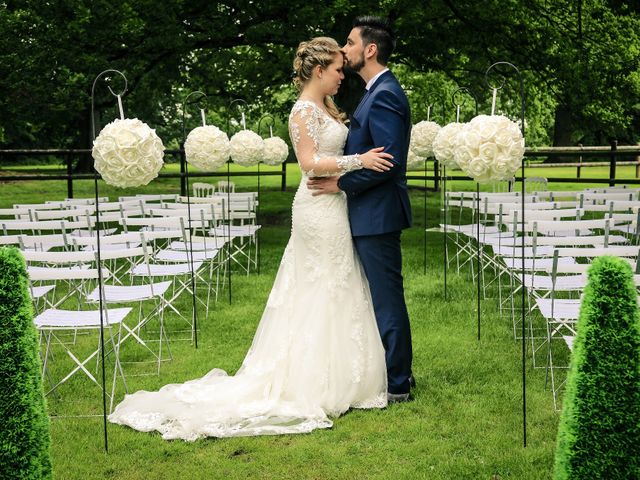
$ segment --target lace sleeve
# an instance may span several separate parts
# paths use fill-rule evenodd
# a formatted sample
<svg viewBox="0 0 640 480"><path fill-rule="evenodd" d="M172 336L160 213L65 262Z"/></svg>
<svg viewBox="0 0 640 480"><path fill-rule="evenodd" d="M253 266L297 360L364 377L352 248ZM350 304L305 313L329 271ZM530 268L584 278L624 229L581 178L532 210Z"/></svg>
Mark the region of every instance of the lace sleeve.
<svg viewBox="0 0 640 480"><path fill-rule="evenodd" d="M319 152L319 131L322 119L318 107L309 102L297 102L292 109L289 119L289 133L298 162L303 172L309 176L329 176L338 175L363 168L363 164L357 155L320 157Z"/></svg>

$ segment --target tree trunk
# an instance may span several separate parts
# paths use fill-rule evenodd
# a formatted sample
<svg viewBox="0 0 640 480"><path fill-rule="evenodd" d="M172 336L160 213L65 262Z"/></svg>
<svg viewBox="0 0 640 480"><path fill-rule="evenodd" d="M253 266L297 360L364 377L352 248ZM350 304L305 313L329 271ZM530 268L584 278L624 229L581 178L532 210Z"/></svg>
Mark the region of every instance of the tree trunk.
<svg viewBox="0 0 640 480"><path fill-rule="evenodd" d="M91 111L88 107L79 120L78 131L80 132L77 147L75 148L82 149L92 148L92 141L93 141L91 129L91 123L90 119L91 115ZM78 158L74 168L74 173L93 173L93 159L90 154L81 154Z"/></svg>
<svg viewBox="0 0 640 480"><path fill-rule="evenodd" d="M553 146L573 146L574 142L572 141L573 123L571 108L567 105L560 104L556 108L555 113L553 139ZM572 157L562 156L560 157L548 157L545 163L566 162L576 161L577 159Z"/></svg>
<svg viewBox="0 0 640 480"><path fill-rule="evenodd" d="M573 128L572 116L570 107L566 105L558 105L555 112L554 130L553 141L553 146L572 146L573 144L571 137Z"/></svg>

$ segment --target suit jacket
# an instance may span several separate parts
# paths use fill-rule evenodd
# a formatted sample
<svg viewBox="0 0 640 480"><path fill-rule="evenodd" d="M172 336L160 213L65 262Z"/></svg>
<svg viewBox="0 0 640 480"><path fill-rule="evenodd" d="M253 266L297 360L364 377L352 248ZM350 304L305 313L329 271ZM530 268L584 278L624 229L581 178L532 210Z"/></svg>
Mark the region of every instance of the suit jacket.
<svg viewBox="0 0 640 480"><path fill-rule="evenodd" d="M391 162L395 165L388 172L376 172L365 169L350 172L342 176L338 182L339 188L346 192L352 236L375 235L398 231L411 226L412 218L406 178L406 164L411 128L410 108L405 94L396 78L391 72L387 71L378 78L365 95L351 118L345 150L345 154L364 153L375 147L385 147L384 151L393 155Z"/></svg>

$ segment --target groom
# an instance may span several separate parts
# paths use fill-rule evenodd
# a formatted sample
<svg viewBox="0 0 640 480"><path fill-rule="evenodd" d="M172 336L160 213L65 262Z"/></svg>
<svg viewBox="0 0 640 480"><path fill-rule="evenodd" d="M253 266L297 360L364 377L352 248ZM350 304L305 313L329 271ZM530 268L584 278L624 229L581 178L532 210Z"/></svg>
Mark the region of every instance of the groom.
<svg viewBox="0 0 640 480"><path fill-rule="evenodd" d="M411 226L411 211L406 180L406 163L411 125L409 103L396 77L385 67L395 45L395 39L388 22L381 18L366 16L356 19L343 50L346 67L358 73L366 83L366 92L351 119L345 150L346 155L365 152L375 147L385 147L384 151L392 154L394 167L384 173L364 169L351 172L341 177L317 178L308 180L308 186L316 195L344 191L347 196L351 229L355 246L369 282L377 323L385 350L388 379L388 402L408 401L413 380L411 374L412 351L410 325L404 296L400 239L402 230Z"/></svg>

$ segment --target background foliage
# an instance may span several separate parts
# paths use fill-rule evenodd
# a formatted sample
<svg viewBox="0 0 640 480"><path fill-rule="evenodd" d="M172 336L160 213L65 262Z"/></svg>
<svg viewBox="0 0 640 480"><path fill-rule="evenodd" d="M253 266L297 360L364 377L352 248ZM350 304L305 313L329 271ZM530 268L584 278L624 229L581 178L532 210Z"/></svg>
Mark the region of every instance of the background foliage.
<svg viewBox="0 0 640 480"><path fill-rule="evenodd" d="M208 93L211 121L225 126L230 99L241 98L250 104L249 121L254 122L266 111L280 118L279 134L286 137L284 123L295 94L290 81L292 54L299 41L318 35L330 35L342 42L349 30L353 17L370 12L392 18L399 36L393 67L410 93L415 120L425 119L427 103L440 113L444 102L447 121L455 119L449 96L459 86L468 86L478 100L481 113L489 112L491 95L484 82L484 71L496 60L512 61L523 73L526 88L528 144L604 144L613 136L623 143L636 143L640 124L640 5L616 0L489 0L484 2L443 0L328 1L321 4L299 0L250 1L158 0L53 0L46 2L23 0L0 2L0 128L0 146L6 148L86 147L90 145L89 116L91 82L99 72L108 68L121 69L130 80L124 113L143 119L157 129L167 145L176 147L181 137L181 102L188 92L199 89ZM499 96L498 111L519 118L519 93L511 71L503 71L509 77ZM363 87L359 78L350 78L336 99L346 111L353 111ZM113 98L101 87L97 105L104 123L116 117ZM462 119L466 120L474 114L473 101L467 101Z"/></svg>

